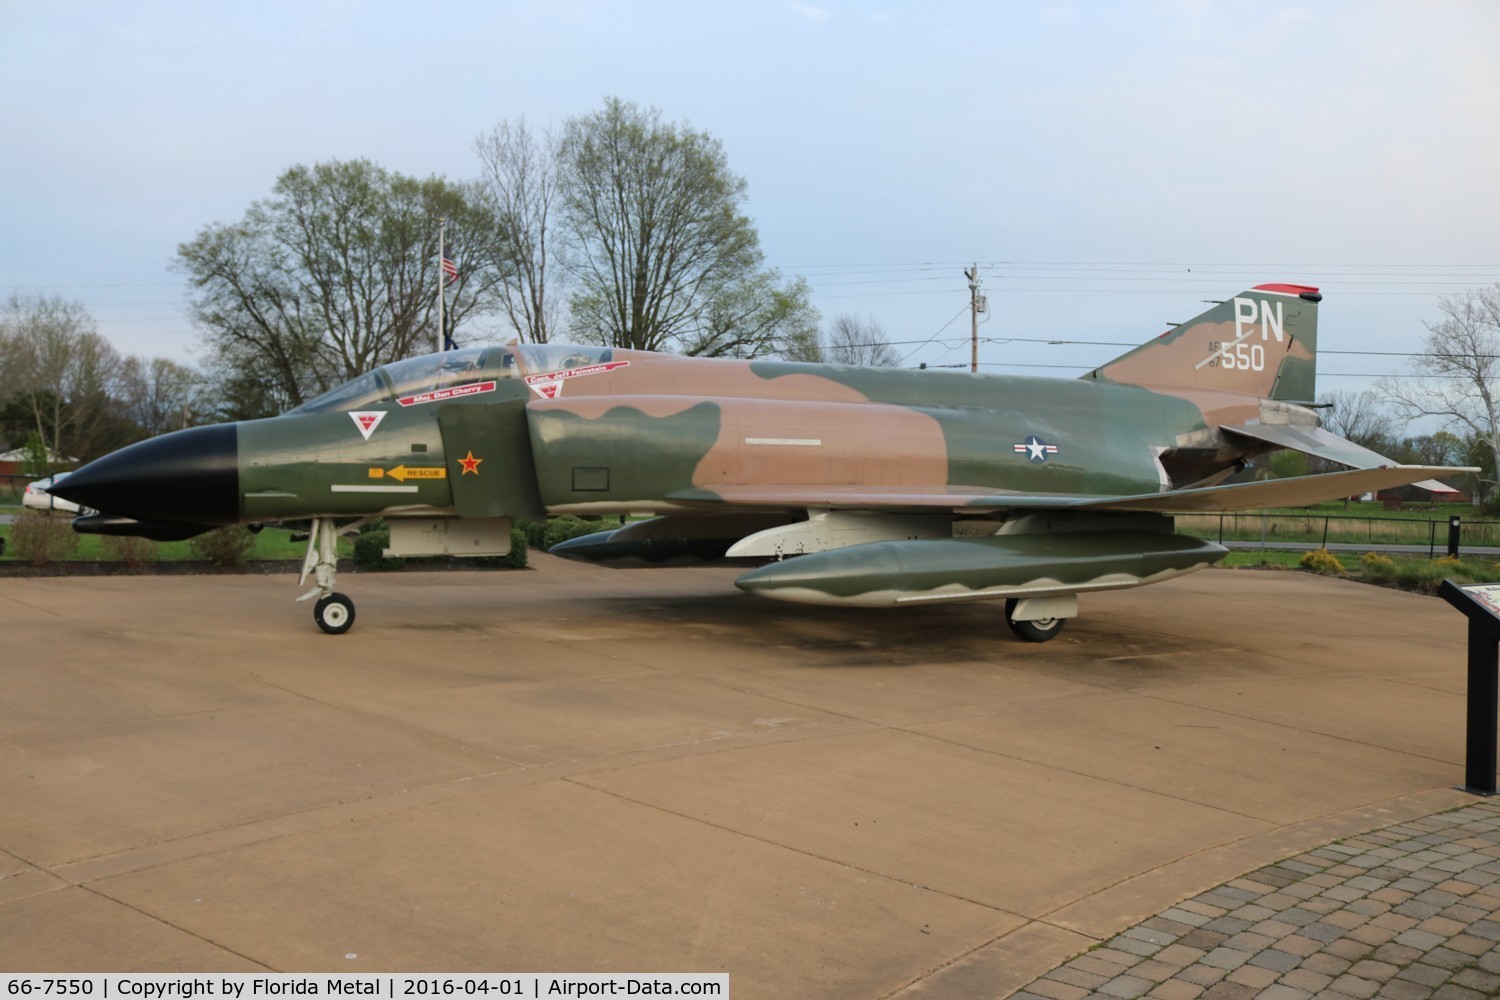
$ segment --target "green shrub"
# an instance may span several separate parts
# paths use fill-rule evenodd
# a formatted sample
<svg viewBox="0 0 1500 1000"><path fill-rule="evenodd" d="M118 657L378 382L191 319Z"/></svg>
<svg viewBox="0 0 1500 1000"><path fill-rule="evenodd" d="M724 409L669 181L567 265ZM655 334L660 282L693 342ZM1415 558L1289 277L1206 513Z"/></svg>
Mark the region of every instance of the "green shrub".
<svg viewBox="0 0 1500 1000"><path fill-rule="evenodd" d="M403 559L388 559L383 554L383 550L389 546L389 528L382 523L376 522L361 527L353 543L353 561L357 566L367 569L395 568L404 563Z"/></svg>
<svg viewBox="0 0 1500 1000"><path fill-rule="evenodd" d="M521 521L518 526L524 535L530 548L545 549L545 536L548 525L546 521Z"/></svg>
<svg viewBox="0 0 1500 1000"><path fill-rule="evenodd" d="M1361 566L1364 576L1375 582L1386 582L1394 578L1397 568L1395 561L1385 555L1374 552L1368 552L1361 558Z"/></svg>
<svg viewBox="0 0 1500 1000"><path fill-rule="evenodd" d="M196 557L213 565L222 567L241 566L247 561L249 553L255 544L256 536L247 527L240 525L230 525L215 529L190 539L189 547Z"/></svg>
<svg viewBox="0 0 1500 1000"><path fill-rule="evenodd" d="M1399 565L1393 580L1401 588L1434 595L1444 579L1452 574L1452 563L1443 564L1442 559L1428 561L1413 561Z"/></svg>
<svg viewBox="0 0 1500 1000"><path fill-rule="evenodd" d="M71 519L65 516L53 516L47 512L28 509L18 515L11 526L10 544L15 556L38 566L65 559L72 555L77 549L79 538L72 528Z"/></svg>
<svg viewBox="0 0 1500 1000"><path fill-rule="evenodd" d="M549 549L561 541L617 527L619 523L614 518L608 521L598 518L582 518L571 515L563 515L549 521L546 526L543 538L543 549Z"/></svg>
<svg viewBox="0 0 1500 1000"><path fill-rule="evenodd" d="M543 522L522 522L521 527L530 548L545 550L564 540L618 527L620 523L618 517L581 517L573 515L562 515Z"/></svg>
<svg viewBox="0 0 1500 1000"><path fill-rule="evenodd" d="M1344 573L1344 568L1340 561L1326 549L1318 549L1309 552L1302 556L1298 564L1302 568L1323 575L1336 575Z"/></svg>
<svg viewBox="0 0 1500 1000"><path fill-rule="evenodd" d="M491 568L524 568L528 565L529 533L519 524L513 524L511 531L511 551L503 556L478 557L466 560L482 567Z"/></svg>
<svg viewBox="0 0 1500 1000"><path fill-rule="evenodd" d="M158 543L150 539L134 536L103 536L102 545L107 558L118 561L130 568L138 568L147 563L155 561L158 556Z"/></svg>

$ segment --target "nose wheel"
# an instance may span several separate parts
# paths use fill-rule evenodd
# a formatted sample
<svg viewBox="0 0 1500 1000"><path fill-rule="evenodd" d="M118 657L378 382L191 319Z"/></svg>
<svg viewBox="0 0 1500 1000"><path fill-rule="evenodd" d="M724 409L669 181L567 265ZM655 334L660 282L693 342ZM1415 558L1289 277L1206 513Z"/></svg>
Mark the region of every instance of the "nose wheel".
<svg viewBox="0 0 1500 1000"><path fill-rule="evenodd" d="M355 610L352 600L342 593L332 593L319 599L314 606L314 618L319 628L330 634L342 634L352 626L355 618Z"/></svg>
<svg viewBox="0 0 1500 1000"><path fill-rule="evenodd" d="M308 546L299 583L304 585L310 575L314 577L316 586L297 599L302 602L317 597L314 607L314 621L321 630L329 634L342 634L352 627L355 617L354 603L349 597L333 590L337 563L337 538L341 530L331 518L319 518L313 520L309 534ZM363 522L357 521L345 526L344 530L356 527Z"/></svg>

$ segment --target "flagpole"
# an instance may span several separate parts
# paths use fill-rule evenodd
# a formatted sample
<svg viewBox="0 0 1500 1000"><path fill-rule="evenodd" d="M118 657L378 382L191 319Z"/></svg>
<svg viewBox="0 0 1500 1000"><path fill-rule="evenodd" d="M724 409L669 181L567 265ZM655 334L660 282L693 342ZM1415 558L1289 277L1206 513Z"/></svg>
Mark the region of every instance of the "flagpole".
<svg viewBox="0 0 1500 1000"><path fill-rule="evenodd" d="M445 297L445 272L442 264L445 259L444 246L444 228L445 220L440 217L439 238L439 262L437 270L438 292L438 325L436 339L436 350L440 353L444 350Z"/></svg>

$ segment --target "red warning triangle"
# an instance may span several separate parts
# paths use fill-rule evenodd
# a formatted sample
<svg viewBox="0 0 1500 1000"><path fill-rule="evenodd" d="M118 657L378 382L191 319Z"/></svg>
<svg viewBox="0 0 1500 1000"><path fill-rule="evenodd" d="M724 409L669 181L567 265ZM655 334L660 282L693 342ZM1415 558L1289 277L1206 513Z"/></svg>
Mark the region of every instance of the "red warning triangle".
<svg viewBox="0 0 1500 1000"><path fill-rule="evenodd" d="M559 380L554 382L542 383L532 385L532 387L542 398L549 399L555 399L559 395L562 384Z"/></svg>
<svg viewBox="0 0 1500 1000"><path fill-rule="evenodd" d="M364 439L368 441L376 428L381 422L385 415L385 411L350 411L350 416Z"/></svg>

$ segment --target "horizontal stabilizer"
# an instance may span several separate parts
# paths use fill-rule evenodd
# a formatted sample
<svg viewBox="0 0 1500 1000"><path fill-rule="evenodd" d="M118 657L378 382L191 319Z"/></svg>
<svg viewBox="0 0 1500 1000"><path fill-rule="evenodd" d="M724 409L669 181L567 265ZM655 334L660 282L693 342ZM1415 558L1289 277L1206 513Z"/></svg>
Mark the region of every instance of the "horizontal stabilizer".
<svg viewBox="0 0 1500 1000"><path fill-rule="evenodd" d="M1220 430L1282 448L1291 449L1357 469L1365 469L1398 464L1392 460L1319 427L1273 424L1252 423L1241 425L1221 425Z"/></svg>
<svg viewBox="0 0 1500 1000"><path fill-rule="evenodd" d="M1266 507L1301 506L1412 484L1437 476L1476 472L1475 468L1396 465L1372 469L1360 469L1317 475L1216 486L1121 498L1103 498L1076 505L1096 509L1152 511L1168 513L1185 512L1214 512Z"/></svg>
<svg viewBox="0 0 1500 1000"><path fill-rule="evenodd" d="M1393 460L1321 428L1280 424L1253 423L1244 425L1221 425L1221 430L1239 436L1293 450L1357 469L1369 469L1396 466ZM1412 485L1437 493L1456 493L1457 491L1435 480L1426 480Z"/></svg>

